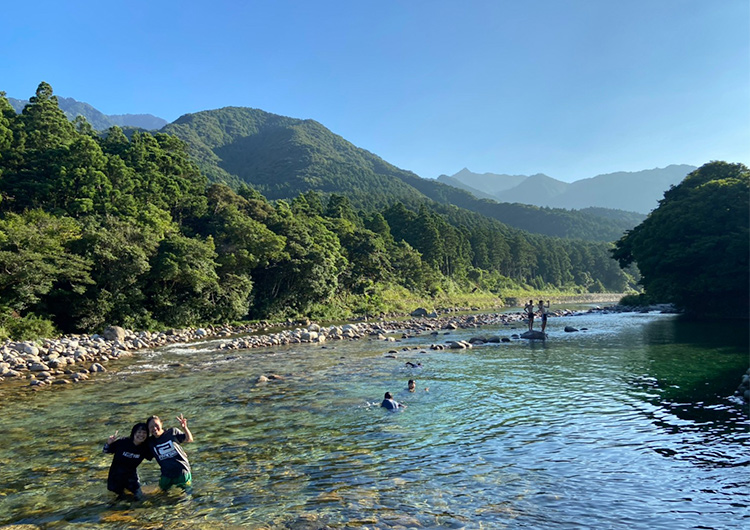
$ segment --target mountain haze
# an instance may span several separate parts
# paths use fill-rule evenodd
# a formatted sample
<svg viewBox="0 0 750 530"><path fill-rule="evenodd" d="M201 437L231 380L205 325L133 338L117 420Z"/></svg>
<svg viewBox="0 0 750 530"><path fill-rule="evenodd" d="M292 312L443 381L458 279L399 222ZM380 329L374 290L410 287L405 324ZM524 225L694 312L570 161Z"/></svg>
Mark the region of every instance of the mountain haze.
<svg viewBox="0 0 750 530"><path fill-rule="evenodd" d="M604 208L636 212L646 214L656 207L664 192L672 186L679 184L687 174L695 170L696 166L684 165L671 165L667 167L633 172L619 172L601 175L568 183L540 174L527 177L515 176L497 175L489 173L477 174L464 169L450 177L442 175L438 180L448 183L463 185L482 190L499 190L491 192L493 199L502 202L519 203L547 207L579 210L590 207ZM497 182L508 184L514 181L518 182L514 186L501 189ZM476 197L485 197L485 193Z"/></svg>
<svg viewBox="0 0 750 530"><path fill-rule="evenodd" d="M79 115L84 117L94 129L102 131L114 126L127 127L134 127L149 130L158 130L168 123L166 120L149 114L140 114L106 115L87 103L80 102L72 98L62 97L58 96L58 103L60 108L72 122ZM29 102L28 100L21 100L13 98L7 98L11 105L17 113L21 113L23 109Z"/></svg>

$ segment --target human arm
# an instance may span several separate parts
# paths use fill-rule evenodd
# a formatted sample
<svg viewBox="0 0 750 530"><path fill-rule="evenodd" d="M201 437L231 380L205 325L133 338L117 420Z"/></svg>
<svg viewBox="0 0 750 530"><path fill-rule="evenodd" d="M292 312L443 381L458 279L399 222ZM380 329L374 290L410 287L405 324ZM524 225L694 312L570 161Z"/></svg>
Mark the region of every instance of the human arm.
<svg viewBox="0 0 750 530"><path fill-rule="evenodd" d="M118 436L119 430L116 430L114 434L109 436L103 447L103 452L108 453L114 452L111 450L111 446L118 438Z"/></svg>
<svg viewBox="0 0 750 530"><path fill-rule="evenodd" d="M187 425L188 421L181 413L176 419L181 424L182 429L186 436L185 443L189 443L194 441L193 435Z"/></svg>

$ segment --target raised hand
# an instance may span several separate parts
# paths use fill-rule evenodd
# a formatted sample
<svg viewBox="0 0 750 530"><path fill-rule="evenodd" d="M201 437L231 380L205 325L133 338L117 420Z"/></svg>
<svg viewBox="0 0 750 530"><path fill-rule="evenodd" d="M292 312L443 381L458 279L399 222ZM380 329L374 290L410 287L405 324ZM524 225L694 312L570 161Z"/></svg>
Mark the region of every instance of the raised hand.
<svg viewBox="0 0 750 530"><path fill-rule="evenodd" d="M107 444L112 444L113 442L117 440L118 436L119 430L116 430L114 434L108 437Z"/></svg>

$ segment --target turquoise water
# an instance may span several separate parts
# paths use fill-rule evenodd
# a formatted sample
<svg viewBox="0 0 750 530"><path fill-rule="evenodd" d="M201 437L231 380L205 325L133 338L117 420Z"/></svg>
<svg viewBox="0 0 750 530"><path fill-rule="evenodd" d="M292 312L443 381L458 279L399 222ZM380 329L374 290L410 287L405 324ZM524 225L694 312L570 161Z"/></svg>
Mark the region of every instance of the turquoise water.
<svg viewBox="0 0 750 530"><path fill-rule="evenodd" d="M503 327L417 337L393 343L365 340L259 350L217 351L217 341L168 348L142 354L89 382L33 392L16 385L0 384L0 524L25 523L45 528L469 528L473 529L518 528L747 528L750 524L750 436L747 409L730 398L749 362L747 324L715 325L680 322L675 316L655 314L588 315L550 319L547 342L516 341L461 350L429 351L430 343L494 333L506 336L523 330ZM176 415L185 414L197 442L185 446L193 467L194 495L157 493L158 465L145 461L139 469L149 498L143 502L114 501L105 486L110 457L101 453L102 442L117 429L122 434L151 414L159 414L167 426L177 426ZM409 408L392 414L378 406L386 389ZM256 384L259 374L278 374L284 379ZM406 392L406 381L417 379L417 393ZM589 330L564 334L565 324ZM405 361L422 362L423 368L407 369ZM397 359L385 357L390 350L398 350Z"/></svg>

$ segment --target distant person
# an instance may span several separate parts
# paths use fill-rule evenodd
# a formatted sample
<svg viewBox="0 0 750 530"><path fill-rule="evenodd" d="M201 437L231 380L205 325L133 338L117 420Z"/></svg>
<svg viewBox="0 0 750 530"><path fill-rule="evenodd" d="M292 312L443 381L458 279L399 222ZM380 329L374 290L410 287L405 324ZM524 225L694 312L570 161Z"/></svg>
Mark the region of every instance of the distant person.
<svg viewBox="0 0 750 530"><path fill-rule="evenodd" d="M394 400L390 392L385 392L384 399L381 404L381 407L390 410L397 410L400 408L405 408L407 405L400 404Z"/></svg>
<svg viewBox="0 0 750 530"><path fill-rule="evenodd" d="M541 315L542 324L541 329L542 333L544 333L546 328L548 316L548 310L550 306L549 299L547 302L546 307L543 300L539 301L538 309Z"/></svg>
<svg viewBox="0 0 750 530"><path fill-rule="evenodd" d="M408 381L408 385L407 387L409 392L413 392L412 393L416 391L416 384L415 380L411 379Z"/></svg>
<svg viewBox="0 0 750 530"><path fill-rule="evenodd" d="M181 415L177 419L183 430L175 428L163 429L162 422L158 416L149 417L146 424L151 437L148 441L149 446L161 469L161 476L159 482L159 486L162 491L167 491L173 484L190 494L192 482L191 468L186 454L180 444L193 442L194 438L187 424L188 420Z"/></svg>
<svg viewBox="0 0 750 530"><path fill-rule="evenodd" d="M534 313L534 304L533 300L529 300L529 301L524 307L524 311L526 312L528 320L528 325L529 331L533 331Z"/></svg>
<svg viewBox="0 0 750 530"><path fill-rule="evenodd" d="M133 426L129 439L125 437L117 438L118 431L113 435L109 437L103 448L103 452L114 455L108 474L107 489L117 494L119 500L124 498L124 491L128 490L140 501L143 497L140 480L137 472L137 468L144 458L152 460L151 452L146 442L148 436L147 425L143 423L138 423Z"/></svg>
<svg viewBox="0 0 750 530"><path fill-rule="evenodd" d="M408 367L411 368L422 368L422 364L419 362L415 363L408 361L404 364Z"/></svg>

